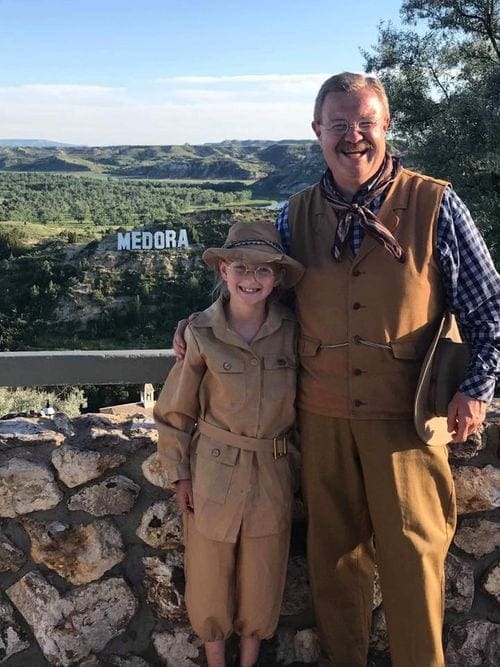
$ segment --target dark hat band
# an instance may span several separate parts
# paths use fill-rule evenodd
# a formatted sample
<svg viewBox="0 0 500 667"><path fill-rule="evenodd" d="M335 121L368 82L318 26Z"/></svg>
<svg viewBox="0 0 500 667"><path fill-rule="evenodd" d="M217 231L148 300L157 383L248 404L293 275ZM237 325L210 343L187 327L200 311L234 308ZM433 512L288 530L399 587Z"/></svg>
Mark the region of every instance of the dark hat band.
<svg viewBox="0 0 500 667"><path fill-rule="evenodd" d="M268 241L262 240L257 240L250 239L244 240L236 241L224 246L225 248L230 249L242 246L253 245L265 245L270 247L282 254L286 254L284 248L280 244Z"/></svg>

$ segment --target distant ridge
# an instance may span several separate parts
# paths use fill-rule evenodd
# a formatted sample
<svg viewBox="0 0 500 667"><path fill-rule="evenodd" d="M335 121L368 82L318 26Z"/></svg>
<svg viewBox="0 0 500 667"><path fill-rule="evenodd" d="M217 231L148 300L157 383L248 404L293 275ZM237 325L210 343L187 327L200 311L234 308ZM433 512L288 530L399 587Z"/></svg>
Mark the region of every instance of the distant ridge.
<svg viewBox="0 0 500 667"><path fill-rule="evenodd" d="M31 139L11 138L6 139L0 139L0 146L23 147L37 147L41 148L46 147L60 147L69 146L72 144L67 144L60 142L50 140L40 139Z"/></svg>
<svg viewBox="0 0 500 667"><path fill-rule="evenodd" d="M319 144L313 141L283 141L275 142L263 140L231 141L198 145L189 144L156 146L148 145L135 145L97 147L62 145L56 146L4 145L0 139L0 172L74 173L134 179L157 179L205 181L209 180L232 181L251 181L253 194L265 198L272 193L272 198L280 200L318 180L325 168Z"/></svg>

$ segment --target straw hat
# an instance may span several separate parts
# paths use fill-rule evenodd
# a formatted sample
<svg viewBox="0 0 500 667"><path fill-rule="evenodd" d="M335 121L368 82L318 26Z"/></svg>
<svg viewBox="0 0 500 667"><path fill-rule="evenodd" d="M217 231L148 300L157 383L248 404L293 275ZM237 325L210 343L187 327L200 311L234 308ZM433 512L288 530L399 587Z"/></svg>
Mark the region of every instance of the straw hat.
<svg viewBox="0 0 500 667"><path fill-rule="evenodd" d="M217 268L220 260L228 262L240 261L256 264L274 263L286 270L281 282L286 289L295 285L301 278L305 269L301 264L287 255L281 244L281 239L279 233L271 223L262 221L248 223L238 222L231 226L224 246L219 248L208 248L202 255L203 260L210 266Z"/></svg>
<svg viewBox="0 0 500 667"><path fill-rule="evenodd" d="M447 409L449 403L458 389L466 374L470 358L469 346L462 342L454 316L448 313L443 316L432 342L423 361L415 395L414 420L416 430L420 438L429 445L446 444L451 441L451 435L447 429Z"/></svg>

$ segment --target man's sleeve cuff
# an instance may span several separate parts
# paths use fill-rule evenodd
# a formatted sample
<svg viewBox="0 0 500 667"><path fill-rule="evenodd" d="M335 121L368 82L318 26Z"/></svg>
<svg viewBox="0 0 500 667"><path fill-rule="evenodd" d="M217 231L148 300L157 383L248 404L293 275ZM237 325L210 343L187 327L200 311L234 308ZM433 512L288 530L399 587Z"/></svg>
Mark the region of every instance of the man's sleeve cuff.
<svg viewBox="0 0 500 667"><path fill-rule="evenodd" d="M480 380L473 378L468 378L459 386L459 391L473 398L489 403L491 403L494 396L496 383L495 378L491 377L484 377Z"/></svg>

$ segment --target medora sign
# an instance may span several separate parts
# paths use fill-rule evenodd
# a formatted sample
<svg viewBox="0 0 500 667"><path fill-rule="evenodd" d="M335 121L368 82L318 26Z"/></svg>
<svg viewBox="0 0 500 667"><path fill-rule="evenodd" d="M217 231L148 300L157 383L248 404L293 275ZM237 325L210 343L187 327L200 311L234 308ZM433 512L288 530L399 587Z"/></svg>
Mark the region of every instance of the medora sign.
<svg viewBox="0 0 500 667"><path fill-rule="evenodd" d="M186 230L182 229L179 230L165 230L152 232L148 231L143 231L117 232L117 250L159 250L177 248L185 248L189 247L189 243Z"/></svg>

